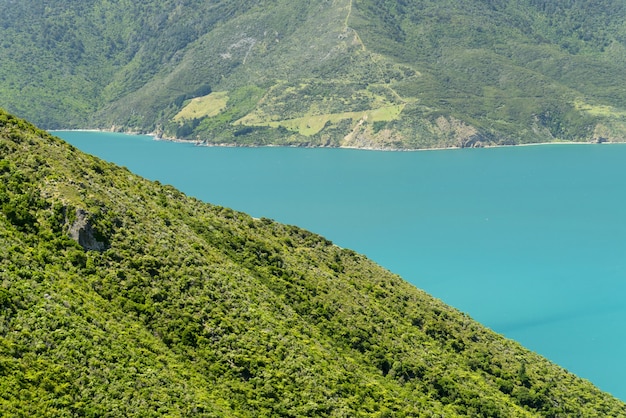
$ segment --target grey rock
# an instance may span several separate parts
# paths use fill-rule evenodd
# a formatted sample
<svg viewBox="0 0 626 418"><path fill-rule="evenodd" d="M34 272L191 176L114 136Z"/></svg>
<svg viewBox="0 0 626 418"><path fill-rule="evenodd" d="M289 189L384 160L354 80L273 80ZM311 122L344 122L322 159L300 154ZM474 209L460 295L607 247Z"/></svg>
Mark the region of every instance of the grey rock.
<svg viewBox="0 0 626 418"><path fill-rule="evenodd" d="M69 226L69 234L71 238L77 242L83 249L88 250L101 251L105 250L107 246L104 242L98 241L95 237L93 226L87 212L80 208L76 210L76 220Z"/></svg>

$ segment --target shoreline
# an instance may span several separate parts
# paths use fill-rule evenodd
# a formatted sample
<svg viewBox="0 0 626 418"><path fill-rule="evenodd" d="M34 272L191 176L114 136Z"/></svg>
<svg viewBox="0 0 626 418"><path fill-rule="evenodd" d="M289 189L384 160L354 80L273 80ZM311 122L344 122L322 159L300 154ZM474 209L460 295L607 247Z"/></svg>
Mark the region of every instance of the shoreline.
<svg viewBox="0 0 626 418"><path fill-rule="evenodd" d="M291 148L326 149L344 149L370 151L409 152L434 151L472 149L485 149L515 147L523 147L553 145L602 145L607 144L611 145L626 144L626 139L624 142L570 141L561 141L497 145L486 145L478 147L460 147L456 146L446 147L418 148L409 148L405 149L391 148L358 147L350 146L312 146L290 145L244 145L223 143L219 144L212 143L210 144L195 140L188 140L175 138L163 137L154 132L150 133L145 133L133 131L116 131L108 129L84 128L79 129L56 129L47 131L53 134L58 131L75 132L118 133L128 135L142 135L151 137L156 141L164 141L185 144L192 144L199 147L245 148L274 148L278 147Z"/></svg>

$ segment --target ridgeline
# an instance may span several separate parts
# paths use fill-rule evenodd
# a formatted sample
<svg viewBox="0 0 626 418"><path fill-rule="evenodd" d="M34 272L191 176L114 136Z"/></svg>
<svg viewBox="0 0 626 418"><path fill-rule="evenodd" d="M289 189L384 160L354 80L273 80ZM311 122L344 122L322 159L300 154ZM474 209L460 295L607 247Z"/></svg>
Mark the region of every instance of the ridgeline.
<svg viewBox="0 0 626 418"><path fill-rule="evenodd" d="M414 1L380 0L247 1L241 0L146 0L141 2L96 0L80 1L0 0L3 16L0 26L0 105L46 128L94 128L153 133L166 137L187 139L207 144L323 146L400 149L483 146L560 141L623 141L626 137L626 91L621 81L626 73L626 4L621 0L522 0L515 2L500 0L418 0Z"/></svg>
<svg viewBox="0 0 626 418"><path fill-rule="evenodd" d="M184 195L172 187L142 179L129 171L86 154L26 122L0 110L0 408L3 416L91 416L322 417L447 416L496 417L626 417L626 405L554 364L491 331L351 250L339 248L324 238L301 229L204 203Z"/></svg>

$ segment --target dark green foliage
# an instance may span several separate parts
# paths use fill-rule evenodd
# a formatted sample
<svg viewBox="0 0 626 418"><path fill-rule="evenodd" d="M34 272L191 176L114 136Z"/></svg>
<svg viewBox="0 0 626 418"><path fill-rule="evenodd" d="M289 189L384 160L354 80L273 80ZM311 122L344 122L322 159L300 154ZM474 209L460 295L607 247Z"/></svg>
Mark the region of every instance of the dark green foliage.
<svg viewBox="0 0 626 418"><path fill-rule="evenodd" d="M0 104L49 128L93 127L151 132L209 143L245 145L368 146L384 148L413 148L507 144L555 141L622 141L626 133L626 96L619 81L626 71L626 6L622 0L585 1L581 0L524 0L513 2L494 0L425 0L407 1L385 0L246 1L154 0L140 2L92 0L82 2L25 0L18 2L0 0L3 16L0 26ZM405 106L396 120L370 120L351 142L343 139L357 128L358 118L330 122L317 134L300 133L284 124L270 128L270 123L297 118L377 109L391 105ZM228 92L229 102L225 112L180 123L172 119L188 100L212 92ZM240 126L240 119L252 113L257 119L248 126Z"/></svg>
<svg viewBox="0 0 626 418"><path fill-rule="evenodd" d="M26 209L28 223L15 222L10 211L0 212L0 408L3 416L205 416L209 417L310 416L454 416L489 417L626 416L626 405L543 359L488 330L359 255L310 232L197 201L168 186L150 182L80 152L28 124L0 111L0 172L3 201ZM71 228L88 223L109 241L105 250L86 250L69 237Z"/></svg>

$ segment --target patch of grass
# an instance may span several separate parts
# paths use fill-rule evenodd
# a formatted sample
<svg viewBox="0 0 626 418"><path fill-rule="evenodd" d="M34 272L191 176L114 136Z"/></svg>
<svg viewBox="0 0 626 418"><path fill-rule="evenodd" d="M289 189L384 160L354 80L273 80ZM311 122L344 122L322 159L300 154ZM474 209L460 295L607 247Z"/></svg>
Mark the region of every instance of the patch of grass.
<svg viewBox="0 0 626 418"><path fill-rule="evenodd" d="M604 105L594 105L580 101L575 101L574 106L577 110L581 111L593 116L612 117L619 118L626 117L626 111L618 109L612 106Z"/></svg>
<svg viewBox="0 0 626 418"><path fill-rule="evenodd" d="M179 122L185 119L198 119L206 116L210 117L215 116L222 112L226 107L228 99L228 92L213 92L208 95L191 99L189 103L174 116L173 120Z"/></svg>
<svg viewBox="0 0 626 418"><path fill-rule="evenodd" d="M343 120L349 119L355 122L361 120L365 120L369 122L375 122L390 121L398 119L405 105L401 104L376 109L372 109L359 112L348 112L317 115L310 115L298 118L283 120L262 120L250 118L251 119L242 118L238 123L251 126L269 126L275 128L283 127L304 136L311 136L318 133L329 124L336 124Z"/></svg>

